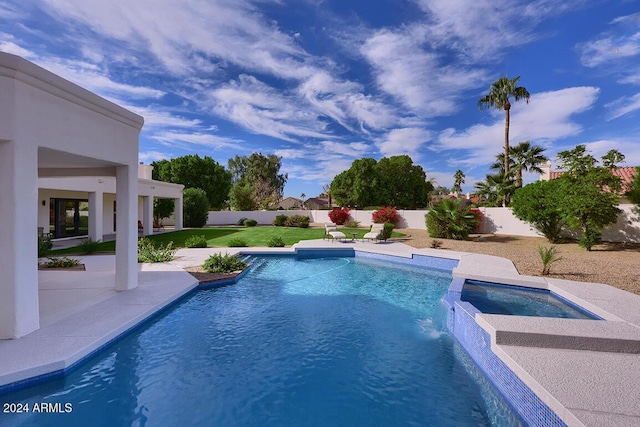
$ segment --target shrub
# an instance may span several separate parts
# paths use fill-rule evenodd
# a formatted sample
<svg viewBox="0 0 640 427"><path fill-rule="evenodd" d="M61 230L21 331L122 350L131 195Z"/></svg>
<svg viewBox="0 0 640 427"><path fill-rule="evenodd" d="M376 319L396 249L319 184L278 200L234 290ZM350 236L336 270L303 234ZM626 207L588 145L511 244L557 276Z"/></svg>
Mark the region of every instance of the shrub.
<svg viewBox="0 0 640 427"><path fill-rule="evenodd" d="M530 223L535 229L541 233L552 243L558 243L562 241L562 235L565 226L559 210L560 200L566 196L562 191L559 184L555 179L548 181L539 181L528 184L516 190L511 202L510 206L514 215L519 219Z"/></svg>
<svg viewBox="0 0 640 427"><path fill-rule="evenodd" d="M295 215L288 217L286 221L286 226L289 227L307 228L309 227L310 219L308 216L302 215Z"/></svg>
<svg viewBox="0 0 640 427"><path fill-rule="evenodd" d="M228 247L247 247L248 245L247 241L241 238L233 238L235 239L231 239L228 243Z"/></svg>
<svg viewBox="0 0 640 427"><path fill-rule="evenodd" d="M278 236L274 236L268 241L267 246L270 247L284 247L285 245L284 241Z"/></svg>
<svg viewBox="0 0 640 427"><path fill-rule="evenodd" d="M186 239L185 243L185 247L190 248L206 248L208 245L206 237L203 235L194 235Z"/></svg>
<svg viewBox="0 0 640 427"><path fill-rule="evenodd" d="M81 244L77 247L80 252L86 254L91 254L95 253L98 249L100 244L100 241L94 241L90 238L87 238L82 240Z"/></svg>
<svg viewBox="0 0 640 427"><path fill-rule="evenodd" d="M43 257L47 255L51 250L53 246L50 237L46 236L43 236L38 238L38 258Z"/></svg>
<svg viewBox="0 0 640 427"><path fill-rule="evenodd" d="M550 269L552 264L562 259L558 254L556 250L555 246L547 247L538 246L537 251L540 256L543 267L541 274L546 275L550 274Z"/></svg>
<svg viewBox="0 0 640 427"><path fill-rule="evenodd" d="M194 227L198 228L202 227L206 224L208 217L209 202L205 191L199 188L186 188L183 193L183 200L184 226L189 227Z"/></svg>
<svg viewBox="0 0 640 427"><path fill-rule="evenodd" d="M427 228L430 237L437 238L443 238L459 240L464 240L468 238L469 233L473 231L477 225L476 219L468 207L463 209L460 201L451 199L442 199L439 203L429 209L427 214L425 215Z"/></svg>
<svg viewBox="0 0 640 427"><path fill-rule="evenodd" d="M398 224L400 220L400 216L397 212L396 207L387 206L382 208L372 213L372 219L374 223L390 223L394 225L394 226Z"/></svg>
<svg viewBox="0 0 640 427"><path fill-rule="evenodd" d="M348 220L350 216L348 208L342 208L336 207L331 210L328 215L332 222L338 225L342 225Z"/></svg>
<svg viewBox="0 0 640 427"><path fill-rule="evenodd" d="M244 225L244 221L248 219L249 218L243 217L242 217L238 220L237 225L242 226Z"/></svg>
<svg viewBox="0 0 640 427"><path fill-rule="evenodd" d="M360 226L360 222L358 221L353 220L349 220L345 222L345 227L352 228L357 228Z"/></svg>
<svg viewBox="0 0 640 427"><path fill-rule="evenodd" d="M176 249L173 248L173 242L169 242L165 247L161 244L156 247L150 239L146 238L138 239L138 262L140 263L144 262L148 263L167 262L173 259Z"/></svg>
<svg viewBox="0 0 640 427"><path fill-rule="evenodd" d="M276 216L272 223L275 226L285 226L285 225L287 221L287 215L281 214Z"/></svg>
<svg viewBox="0 0 640 427"><path fill-rule="evenodd" d="M245 221L244 219L243 225L246 227L253 227L257 225L257 220L253 219L246 219Z"/></svg>
<svg viewBox="0 0 640 427"><path fill-rule="evenodd" d="M394 229L394 224L392 223L384 223L383 232L383 238L385 241L391 237L393 229Z"/></svg>
<svg viewBox="0 0 640 427"><path fill-rule="evenodd" d="M211 273L217 272L222 273L229 273L244 269L249 265L237 257L237 256L226 253L224 254L213 254L203 263L202 267L206 272Z"/></svg>
<svg viewBox="0 0 640 427"><path fill-rule="evenodd" d="M482 221L484 215L480 209L478 208L473 208L469 209L470 212L474 217L476 221L476 225L473 231L473 232L478 233L480 232Z"/></svg>
<svg viewBox="0 0 640 427"><path fill-rule="evenodd" d="M41 264L47 268L70 268L76 266L80 264L80 260L70 258L65 256L66 257L49 257L47 261Z"/></svg>

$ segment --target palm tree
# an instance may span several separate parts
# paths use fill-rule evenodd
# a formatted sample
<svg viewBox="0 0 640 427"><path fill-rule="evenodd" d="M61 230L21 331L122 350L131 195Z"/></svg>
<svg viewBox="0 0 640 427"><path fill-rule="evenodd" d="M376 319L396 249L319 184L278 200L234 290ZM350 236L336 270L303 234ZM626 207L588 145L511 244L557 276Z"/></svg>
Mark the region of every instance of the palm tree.
<svg viewBox="0 0 640 427"><path fill-rule="evenodd" d="M487 108L504 109L505 113L505 135L504 172L507 177L509 174L509 136L510 114L511 104L509 98L512 97L516 102L525 99L528 104L530 95L526 88L517 86L517 82L521 76L518 76L513 79L509 79L505 76L492 83L488 94L482 97L478 102L478 106L481 111Z"/></svg>
<svg viewBox="0 0 640 427"><path fill-rule="evenodd" d="M514 182L510 177L506 177L504 173L492 174L487 174L484 182L475 183L476 194L487 199L487 204L491 205L493 204L497 205L508 206L515 189Z"/></svg>
<svg viewBox="0 0 640 427"><path fill-rule="evenodd" d="M454 185L452 189L452 192L459 193L462 191L461 186L465 181L465 177L464 173L460 170L457 170L454 175Z"/></svg>
<svg viewBox="0 0 640 427"><path fill-rule="evenodd" d="M548 161L548 158L543 153L546 149L536 145L532 145L530 141L524 141L515 146L511 150L511 155L509 160L510 168L510 172L515 172L515 188L522 188L523 180L523 172L530 172L543 173L539 166ZM497 161L489 167L492 169L499 170L502 174L504 171L504 153L501 153L496 156Z"/></svg>

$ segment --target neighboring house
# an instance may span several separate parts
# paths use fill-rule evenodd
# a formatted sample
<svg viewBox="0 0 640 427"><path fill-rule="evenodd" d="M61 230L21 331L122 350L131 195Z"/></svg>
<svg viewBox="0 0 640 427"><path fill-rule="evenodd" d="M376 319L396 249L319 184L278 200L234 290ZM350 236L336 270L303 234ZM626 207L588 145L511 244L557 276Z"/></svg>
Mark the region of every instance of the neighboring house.
<svg viewBox="0 0 640 427"><path fill-rule="evenodd" d="M637 172L635 166L628 166L624 167L619 167L613 170L613 175L621 177L622 189L622 193L625 193L631 189L632 184ZM545 165L541 166L542 172L540 176L540 180L551 180L559 178L563 172L561 171L551 171L551 163L548 161Z"/></svg>
<svg viewBox="0 0 640 427"><path fill-rule="evenodd" d="M303 207L303 201L300 199L293 197L286 197L279 203L278 208L286 210L290 209L302 209Z"/></svg>
<svg viewBox="0 0 640 427"><path fill-rule="evenodd" d="M312 210L316 210L325 209L329 207L329 200L324 198L308 198L304 203L306 208Z"/></svg>
<svg viewBox="0 0 640 427"><path fill-rule="evenodd" d="M116 239L114 288L118 291L132 290L138 283L137 241L138 235L138 221L141 216L146 234L152 233L153 197L168 197L177 199L176 229L182 227L181 188L138 177L138 138L144 122L143 118L20 57L0 51L0 178L0 213L3 223L0 229L0 273L0 339L18 338L38 329L40 324L36 234L39 226L49 230L51 222L51 199L71 199L74 229L86 211L88 236L97 239L106 232L115 231ZM54 202L66 219L66 204ZM76 200L84 199L83 211Z"/></svg>

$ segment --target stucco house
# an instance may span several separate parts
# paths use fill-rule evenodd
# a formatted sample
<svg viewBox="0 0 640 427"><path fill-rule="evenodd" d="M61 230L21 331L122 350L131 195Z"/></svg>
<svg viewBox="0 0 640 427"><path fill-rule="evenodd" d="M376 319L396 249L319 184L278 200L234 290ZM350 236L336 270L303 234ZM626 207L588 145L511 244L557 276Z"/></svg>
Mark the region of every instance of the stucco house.
<svg viewBox="0 0 640 427"><path fill-rule="evenodd" d="M147 178L138 179L138 137L144 122L143 118L20 57L0 51L0 217L2 221L0 228L0 270L4 279L0 282L0 340L21 337L39 328L39 310L37 256L37 227L49 229L51 222L51 200L73 200L74 212L79 200L86 202L88 235L98 241L106 233L116 233L115 290L123 291L136 288L138 278L137 250L138 220L142 219L145 234L152 233L153 197L170 197L176 200L176 229L182 226L182 192L180 186L166 185ZM60 214L68 207L65 203L54 201Z"/></svg>

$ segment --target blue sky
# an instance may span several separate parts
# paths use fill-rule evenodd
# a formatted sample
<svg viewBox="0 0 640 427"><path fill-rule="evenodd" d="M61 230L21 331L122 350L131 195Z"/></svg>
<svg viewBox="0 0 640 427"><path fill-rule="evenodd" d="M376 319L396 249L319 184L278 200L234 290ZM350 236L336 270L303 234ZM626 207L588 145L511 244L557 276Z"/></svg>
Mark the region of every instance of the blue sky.
<svg viewBox="0 0 640 427"><path fill-rule="evenodd" d="M547 148L547 155L585 143L598 157L614 147L627 156L627 166L640 165L640 5L639 1L551 0L243 0L0 0L0 50L24 57L145 117L145 124L140 139L140 161L148 162L191 154L210 156L226 167L228 158L258 152L282 156L283 170L290 176L284 192L287 196L315 195L338 173L349 168L353 159L407 154L441 185L452 186L454 172L460 168L467 177L462 190L468 191L489 172L488 166L503 147L504 111L478 111L477 102L500 76L522 76L519 83L531 92L530 104L518 103L512 107L511 145L527 140Z"/></svg>

